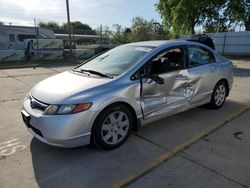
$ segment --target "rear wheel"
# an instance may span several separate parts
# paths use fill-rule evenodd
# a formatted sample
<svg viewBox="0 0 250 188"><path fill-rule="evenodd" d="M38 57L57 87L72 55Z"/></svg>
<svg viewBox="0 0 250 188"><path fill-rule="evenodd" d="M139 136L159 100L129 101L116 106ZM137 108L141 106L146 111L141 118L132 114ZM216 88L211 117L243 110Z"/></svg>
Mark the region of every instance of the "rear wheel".
<svg viewBox="0 0 250 188"><path fill-rule="evenodd" d="M93 128L92 135L93 140L94 144L104 149L108 150L116 148L125 142L129 136L133 122L133 118L130 112L126 106L124 105L112 105L101 112L101 113L98 117Z"/></svg>
<svg viewBox="0 0 250 188"><path fill-rule="evenodd" d="M222 107L225 101L227 92L227 88L225 82L221 81L219 82L218 82L214 88L209 106L210 108L217 109Z"/></svg>

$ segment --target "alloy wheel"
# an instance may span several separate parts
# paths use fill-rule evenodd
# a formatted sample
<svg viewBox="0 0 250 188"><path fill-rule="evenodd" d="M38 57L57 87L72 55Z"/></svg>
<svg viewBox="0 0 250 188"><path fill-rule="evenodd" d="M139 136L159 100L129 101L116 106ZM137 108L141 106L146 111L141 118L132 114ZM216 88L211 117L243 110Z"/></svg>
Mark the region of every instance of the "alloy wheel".
<svg viewBox="0 0 250 188"><path fill-rule="evenodd" d="M102 125L101 131L101 135L104 142L108 144L114 145L118 143L123 140L126 136L129 130L129 119L127 115L124 112L120 111L114 111L116 112L112 112L104 121Z"/></svg>
<svg viewBox="0 0 250 188"><path fill-rule="evenodd" d="M220 84L217 88L215 92L214 99L216 105L219 106L224 102L226 95L226 89L224 85L225 84Z"/></svg>

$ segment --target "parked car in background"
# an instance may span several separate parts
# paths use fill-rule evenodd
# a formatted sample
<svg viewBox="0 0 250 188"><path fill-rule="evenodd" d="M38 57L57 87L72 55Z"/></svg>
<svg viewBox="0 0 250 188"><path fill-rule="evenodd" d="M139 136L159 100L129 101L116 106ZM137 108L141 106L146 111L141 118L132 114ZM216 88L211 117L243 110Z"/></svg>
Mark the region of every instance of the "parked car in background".
<svg viewBox="0 0 250 188"><path fill-rule="evenodd" d="M92 143L104 149L113 149L124 143L132 130L137 131L140 127L152 122L183 111L205 104L211 108L216 109L221 108L230 92L233 81L233 68L232 63L207 46L196 42L180 40L170 40L168 41L152 41L133 43L122 45L91 59L72 69L43 80L31 89L23 103L22 117L29 131L39 140L50 145L62 147L75 147Z"/></svg>
<svg viewBox="0 0 250 188"><path fill-rule="evenodd" d="M189 41L198 42L207 46L214 50L215 50L215 45L214 47L213 39L207 35L205 34L195 34L197 35L192 35L190 39L187 40Z"/></svg>

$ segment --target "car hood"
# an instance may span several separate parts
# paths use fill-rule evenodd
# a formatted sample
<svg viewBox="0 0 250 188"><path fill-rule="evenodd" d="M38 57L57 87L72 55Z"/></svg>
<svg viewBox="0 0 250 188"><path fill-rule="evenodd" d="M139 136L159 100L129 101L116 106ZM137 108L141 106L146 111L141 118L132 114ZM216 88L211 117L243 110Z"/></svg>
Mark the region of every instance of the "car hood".
<svg viewBox="0 0 250 188"><path fill-rule="evenodd" d="M37 84L31 89L30 93L33 97L42 102L49 104L67 104L73 101L74 101L77 97L80 103L82 99L79 99L79 95L84 96L84 93L86 97L86 91L94 88L112 81L112 79L106 78L94 77L90 77L71 72L72 71L67 71L65 72L64 72L48 78L42 81Z"/></svg>

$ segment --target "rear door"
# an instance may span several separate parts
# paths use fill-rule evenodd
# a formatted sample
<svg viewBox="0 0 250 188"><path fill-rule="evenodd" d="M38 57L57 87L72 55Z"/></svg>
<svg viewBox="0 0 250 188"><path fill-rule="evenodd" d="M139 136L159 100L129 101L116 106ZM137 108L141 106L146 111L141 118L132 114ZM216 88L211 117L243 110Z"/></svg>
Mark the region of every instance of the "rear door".
<svg viewBox="0 0 250 188"><path fill-rule="evenodd" d="M205 48L197 46L189 46L188 48L187 46L188 60L188 76L189 82L187 88L187 93L189 104L192 105L198 103L205 103L210 101L210 97L217 80L218 65L216 62L214 54L209 50Z"/></svg>
<svg viewBox="0 0 250 188"><path fill-rule="evenodd" d="M144 116L144 119L156 118L167 115L167 114L177 110L181 110L182 106L187 104L187 98L185 94L185 90L188 82L188 74L186 69L185 60L185 52L184 47L174 47L163 51L159 54L155 56L152 60L147 63L147 71L148 77L142 80L141 103ZM164 79L164 84L159 84L149 78L153 75L157 75Z"/></svg>

